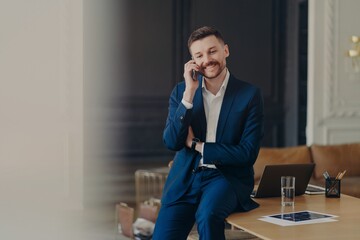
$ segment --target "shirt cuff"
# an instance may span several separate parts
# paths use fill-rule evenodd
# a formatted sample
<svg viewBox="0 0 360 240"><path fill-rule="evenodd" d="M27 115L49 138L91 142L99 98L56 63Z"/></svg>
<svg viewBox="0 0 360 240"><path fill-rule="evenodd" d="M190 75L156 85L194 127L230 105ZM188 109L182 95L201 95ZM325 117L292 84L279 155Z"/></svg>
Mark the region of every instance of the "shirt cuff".
<svg viewBox="0 0 360 240"><path fill-rule="evenodd" d="M193 104L186 101L187 100L182 99L181 103L184 105L186 109L192 109L193 108Z"/></svg>

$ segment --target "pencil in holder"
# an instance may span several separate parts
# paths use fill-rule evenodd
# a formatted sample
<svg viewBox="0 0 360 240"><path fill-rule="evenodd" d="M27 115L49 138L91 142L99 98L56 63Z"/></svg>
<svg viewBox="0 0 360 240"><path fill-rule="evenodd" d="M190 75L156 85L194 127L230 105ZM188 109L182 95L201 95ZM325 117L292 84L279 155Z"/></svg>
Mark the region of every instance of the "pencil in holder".
<svg viewBox="0 0 360 240"><path fill-rule="evenodd" d="M325 189L325 196L329 198L340 198L341 188L340 189L341 183L341 179L331 178L326 180Z"/></svg>

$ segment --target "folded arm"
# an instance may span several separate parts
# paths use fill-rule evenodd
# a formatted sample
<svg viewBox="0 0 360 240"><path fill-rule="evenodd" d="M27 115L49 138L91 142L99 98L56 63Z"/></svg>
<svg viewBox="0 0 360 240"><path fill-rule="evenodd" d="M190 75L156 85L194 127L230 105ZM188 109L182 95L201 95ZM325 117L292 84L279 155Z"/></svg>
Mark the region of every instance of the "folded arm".
<svg viewBox="0 0 360 240"><path fill-rule="evenodd" d="M263 104L261 95L258 89L247 106L248 110L243 129L242 134L238 143L227 143L225 138L224 143L205 143L203 152L204 162L206 164L224 165L231 166L247 167L253 165L257 157L260 148L261 140L263 136ZM232 131L232 129L226 129L228 131ZM231 128L231 126L227 127Z"/></svg>

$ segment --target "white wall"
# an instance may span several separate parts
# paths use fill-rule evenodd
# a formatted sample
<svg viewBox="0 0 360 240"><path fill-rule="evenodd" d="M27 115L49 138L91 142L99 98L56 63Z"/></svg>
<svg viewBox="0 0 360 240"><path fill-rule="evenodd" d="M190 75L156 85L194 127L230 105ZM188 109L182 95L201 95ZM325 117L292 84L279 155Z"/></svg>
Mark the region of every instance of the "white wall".
<svg viewBox="0 0 360 240"><path fill-rule="evenodd" d="M354 71L351 65L350 59L345 55L346 51L353 48L349 38L353 35L360 36L360 16L359 12L360 6L360 1L356 0L309 0L309 36L308 83L308 104L307 137L307 144L332 144L356 142L360 142L360 73Z"/></svg>
<svg viewBox="0 0 360 240"><path fill-rule="evenodd" d="M0 239L33 239L31 233L37 231L36 239L58 239L49 237L48 233L58 228L58 220L63 209L81 209L83 200L83 55L83 45L82 0L20 0L12 1L0 0L0 187L1 191L0 210ZM36 229L43 229L40 234ZM46 223L57 223L46 225Z"/></svg>

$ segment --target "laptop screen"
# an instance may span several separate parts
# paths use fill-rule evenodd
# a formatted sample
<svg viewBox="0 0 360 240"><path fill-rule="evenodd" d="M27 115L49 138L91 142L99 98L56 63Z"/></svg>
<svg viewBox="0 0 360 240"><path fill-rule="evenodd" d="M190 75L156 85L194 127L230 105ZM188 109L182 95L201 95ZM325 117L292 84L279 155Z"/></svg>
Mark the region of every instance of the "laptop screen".
<svg viewBox="0 0 360 240"><path fill-rule="evenodd" d="M304 194L314 169L315 164L310 163L308 164L288 164L270 165L266 165L264 169L263 173L259 182L257 190L253 197L257 198L266 197L281 197L281 191L280 182L281 176L295 176L295 195L300 195Z"/></svg>

